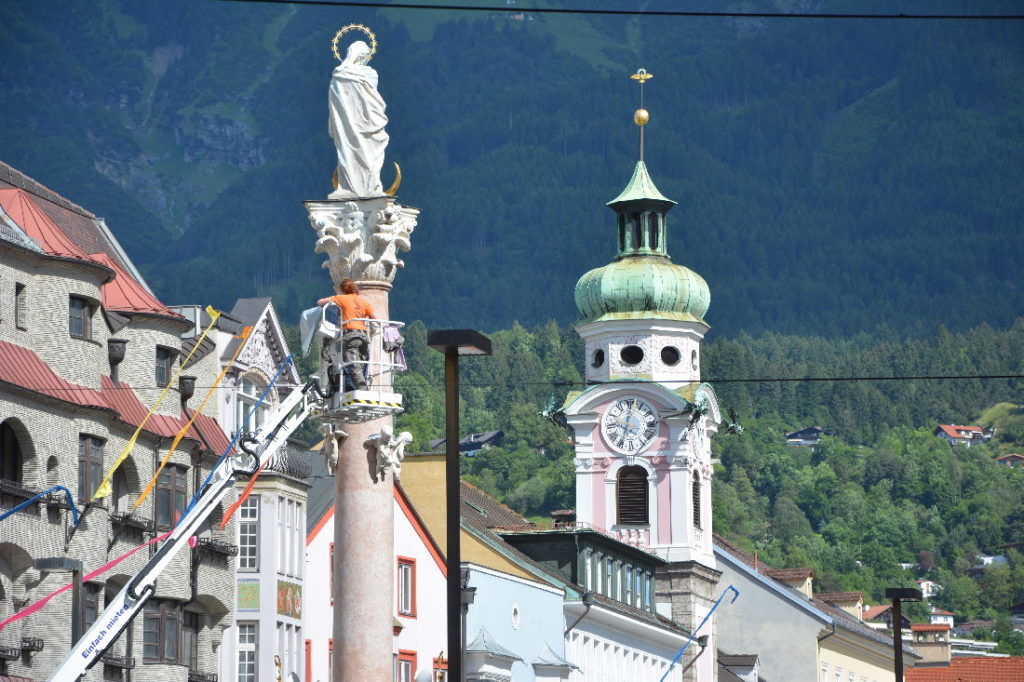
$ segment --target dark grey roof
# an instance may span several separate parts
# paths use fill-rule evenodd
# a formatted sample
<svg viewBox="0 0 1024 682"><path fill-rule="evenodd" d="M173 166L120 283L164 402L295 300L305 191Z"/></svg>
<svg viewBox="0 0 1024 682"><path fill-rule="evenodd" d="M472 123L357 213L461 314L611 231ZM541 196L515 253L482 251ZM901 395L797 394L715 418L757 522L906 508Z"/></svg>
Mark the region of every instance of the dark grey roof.
<svg viewBox="0 0 1024 682"><path fill-rule="evenodd" d="M736 666L753 667L758 661L758 654L726 654L718 651L718 660L720 664L730 666Z"/></svg>
<svg viewBox="0 0 1024 682"><path fill-rule="evenodd" d="M306 509L307 513L306 524L307 534L314 528L327 513L334 503L335 497L335 485L334 476L329 474L320 451L310 451L309 456L310 476L305 480L311 486L308 492L307 504Z"/></svg>
<svg viewBox="0 0 1024 682"><path fill-rule="evenodd" d="M229 316L239 322L239 329L254 325L267 307L273 301L268 297L261 297L257 298L246 298L237 300ZM239 345L244 341L240 338L233 338L228 344L222 354L222 358L229 358L233 356Z"/></svg>
<svg viewBox="0 0 1024 682"><path fill-rule="evenodd" d="M235 305L229 314L235 319L240 321L244 325L250 325L256 322L266 308L273 300L268 297L257 297L255 298L243 298L236 301Z"/></svg>
<svg viewBox="0 0 1024 682"><path fill-rule="evenodd" d="M743 682L742 678L739 677L733 673L720 662L719 663L718 678L719 682Z"/></svg>

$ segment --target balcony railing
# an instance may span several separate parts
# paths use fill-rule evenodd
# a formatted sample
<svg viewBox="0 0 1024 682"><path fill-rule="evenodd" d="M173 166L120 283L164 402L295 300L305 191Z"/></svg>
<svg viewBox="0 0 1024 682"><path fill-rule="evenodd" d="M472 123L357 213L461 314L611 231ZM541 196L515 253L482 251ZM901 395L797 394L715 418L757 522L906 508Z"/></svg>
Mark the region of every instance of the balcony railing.
<svg viewBox="0 0 1024 682"><path fill-rule="evenodd" d="M13 647L0 647L0 660L13 661L21 657L21 649Z"/></svg>
<svg viewBox="0 0 1024 682"><path fill-rule="evenodd" d="M44 646L44 641L42 638L22 637L21 644L21 651L26 652L38 652L43 650Z"/></svg>
<svg viewBox="0 0 1024 682"><path fill-rule="evenodd" d="M135 660L133 657L121 656L111 653L105 653L101 658L104 664L114 667L125 669L131 669L135 668Z"/></svg>
<svg viewBox="0 0 1024 682"><path fill-rule="evenodd" d="M12 497L26 500L36 495L38 491L31 490L24 487L18 482L0 478L0 495L8 495Z"/></svg>
<svg viewBox="0 0 1024 682"><path fill-rule="evenodd" d="M233 557L238 554L238 549L237 545L209 538L198 538L197 545L198 549Z"/></svg>
<svg viewBox="0 0 1024 682"><path fill-rule="evenodd" d="M190 669L188 676L188 682L218 682L218 675L215 673L210 673L202 672Z"/></svg>
<svg viewBox="0 0 1024 682"><path fill-rule="evenodd" d="M134 515L129 512L119 512L111 514L110 519L114 525L144 531L151 530L153 525L151 520L147 518Z"/></svg>

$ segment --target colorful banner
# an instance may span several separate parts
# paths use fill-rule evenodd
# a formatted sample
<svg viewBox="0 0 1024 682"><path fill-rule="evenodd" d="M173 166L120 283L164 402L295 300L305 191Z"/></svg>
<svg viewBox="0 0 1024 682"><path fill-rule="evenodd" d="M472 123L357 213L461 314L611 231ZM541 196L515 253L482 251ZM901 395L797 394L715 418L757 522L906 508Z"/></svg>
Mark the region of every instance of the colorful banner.
<svg viewBox="0 0 1024 682"><path fill-rule="evenodd" d="M132 507L133 510L139 507L151 492L161 472L178 446L184 435L189 429L208 401L233 365L245 345L245 341L252 330L251 326L244 328L241 334L236 337L242 339L234 354L210 387L202 401L189 420L175 437L168 452L161 460L154 475L148 483Z"/></svg>
<svg viewBox="0 0 1024 682"><path fill-rule="evenodd" d="M169 531L134 548L128 552L109 562L98 569L87 574L82 579L83 583L90 581L108 571L123 561L129 558L140 550L152 544L164 540L174 531ZM50 600L73 587L73 584L69 583L16 613L7 619L0 623L0 630L10 623L28 616L42 609Z"/></svg>
<svg viewBox="0 0 1024 682"><path fill-rule="evenodd" d="M142 430L145 425L167 395L185 366L200 346L202 342L213 327L221 313L207 305L206 311L211 320L209 324L184 360L180 362L179 366L155 402L151 407L119 455L94 494L92 499L97 500L109 496L112 492L112 479L116 470L128 457L133 449Z"/></svg>

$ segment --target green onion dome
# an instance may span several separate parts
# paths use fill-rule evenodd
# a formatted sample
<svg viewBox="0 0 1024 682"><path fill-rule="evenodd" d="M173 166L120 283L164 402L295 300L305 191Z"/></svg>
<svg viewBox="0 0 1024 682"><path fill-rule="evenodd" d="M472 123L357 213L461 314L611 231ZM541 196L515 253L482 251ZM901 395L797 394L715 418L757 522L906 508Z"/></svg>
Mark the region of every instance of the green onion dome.
<svg viewBox="0 0 1024 682"><path fill-rule="evenodd" d="M709 308L710 294L708 286L702 277L688 268L671 263L667 258L628 257L585 273L576 284L575 301L583 322L601 320L654 318L704 322L703 317Z"/></svg>
<svg viewBox="0 0 1024 682"><path fill-rule="evenodd" d="M575 301L583 322L617 319L670 319L705 323L703 319L710 305L710 291L703 278L688 268L671 263L665 244L667 233L666 213L675 203L662 195L655 186L642 159L637 165L632 178L624 191L608 204L618 215L618 254L614 262L586 273L579 280L575 289Z"/></svg>

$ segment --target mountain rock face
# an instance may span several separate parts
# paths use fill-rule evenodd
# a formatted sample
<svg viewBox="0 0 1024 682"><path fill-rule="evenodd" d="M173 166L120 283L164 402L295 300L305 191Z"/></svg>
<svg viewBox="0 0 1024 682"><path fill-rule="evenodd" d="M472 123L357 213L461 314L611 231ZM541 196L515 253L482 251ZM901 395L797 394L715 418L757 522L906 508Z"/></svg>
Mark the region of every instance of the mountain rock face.
<svg viewBox="0 0 1024 682"><path fill-rule="evenodd" d="M159 3L99 0L80 5L41 1L0 6L1 81L5 114L0 120L3 159L105 218L164 300L225 306L239 296L274 295L287 320L328 288L301 202L328 195L334 152L327 131L326 89L334 63L328 44L338 25L360 21L376 29L381 47L374 59L390 121L385 186L394 160L402 166L401 202L423 208L417 242L396 282L392 314L438 326L504 327L575 318L572 293L577 277L614 257L614 216L603 204L621 191L636 160L636 131L630 119L639 95L628 75L642 65L656 76L646 87L648 169L662 191L680 203L668 221L667 243L675 261L703 274L716 302L709 321L718 333L772 331L838 336L885 327L911 336L979 324L1008 325L1024 306L1017 268L1024 241L1019 225L1024 209L1024 27L1017 22L787 21L534 15L384 10L380 12L182 1ZM975 11L970 3L949 0L942 11ZM757 7L788 9L797 4L764 0ZM821 11L846 11L839 1L819 3ZM941 11L931 3L900 11Z"/></svg>

